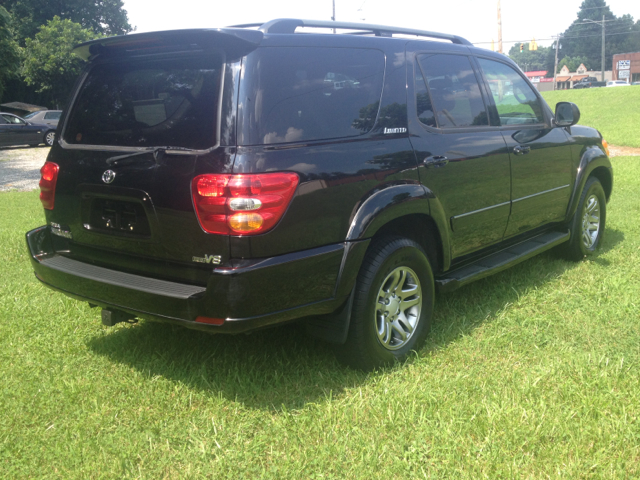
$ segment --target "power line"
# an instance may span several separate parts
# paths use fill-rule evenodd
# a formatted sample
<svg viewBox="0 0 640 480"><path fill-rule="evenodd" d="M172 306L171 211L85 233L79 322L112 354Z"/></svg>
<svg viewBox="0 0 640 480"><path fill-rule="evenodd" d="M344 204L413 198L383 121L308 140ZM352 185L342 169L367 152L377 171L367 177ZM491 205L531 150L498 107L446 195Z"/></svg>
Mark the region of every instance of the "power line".
<svg viewBox="0 0 640 480"><path fill-rule="evenodd" d="M594 34L592 35L565 36L560 37L564 39L573 38L600 37L600 34ZM631 31L626 32L612 33L606 33L606 36L610 36L630 34L635 33ZM525 40L505 41L503 43L527 43L531 41L529 38ZM556 40L557 37L551 37L549 38L541 38L535 40L537 41L541 41ZM485 41L481 42L471 42L475 45L484 44L491 44L491 41Z"/></svg>

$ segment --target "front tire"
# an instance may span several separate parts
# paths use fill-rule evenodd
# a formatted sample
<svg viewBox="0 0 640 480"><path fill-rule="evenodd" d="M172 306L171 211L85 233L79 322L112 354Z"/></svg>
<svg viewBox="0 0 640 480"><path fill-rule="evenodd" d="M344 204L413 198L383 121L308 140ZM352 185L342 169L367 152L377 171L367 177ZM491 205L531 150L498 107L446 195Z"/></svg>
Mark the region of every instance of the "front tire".
<svg viewBox="0 0 640 480"><path fill-rule="evenodd" d="M46 133L44 137L44 142L47 146L52 147L55 141L55 131L50 131Z"/></svg>
<svg viewBox="0 0 640 480"><path fill-rule="evenodd" d="M339 360L349 366L364 370L370 370L405 360L411 351L419 349L423 345L429 329L433 309L434 291L433 273L427 256L421 246L409 239L398 237L388 237L377 241L371 246L365 258L356 283L356 288L348 335L346 343L338 348L337 355Z"/></svg>
<svg viewBox="0 0 640 480"><path fill-rule="evenodd" d="M573 261L581 261L585 256L594 254L596 250L600 245L605 228L606 218L606 197L600 181L594 177L590 177L586 183L579 202L578 207L572 218L570 225L570 242L567 244L566 253L567 258Z"/></svg>

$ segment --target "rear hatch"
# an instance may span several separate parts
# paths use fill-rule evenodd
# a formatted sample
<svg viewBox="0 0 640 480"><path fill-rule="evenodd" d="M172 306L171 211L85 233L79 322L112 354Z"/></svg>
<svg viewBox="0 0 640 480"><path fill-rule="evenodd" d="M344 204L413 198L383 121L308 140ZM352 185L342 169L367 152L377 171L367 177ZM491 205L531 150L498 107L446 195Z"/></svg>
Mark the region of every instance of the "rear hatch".
<svg viewBox="0 0 640 480"><path fill-rule="evenodd" d="M229 257L229 236L206 234L200 226L192 203L191 181L199 173L225 173L232 167L234 147L221 142L221 123L233 121L232 102L225 100L224 80L230 78L230 65L256 46L262 37L260 32L228 29L170 32L134 35L91 42L77 47L76 52L92 61L81 79L63 126L60 142L53 147L48 160L59 164L54 210L47 211L47 221L67 237L59 246L60 253L84 261L125 271L199 283L207 278L198 274L197 267L209 263L224 263Z"/></svg>

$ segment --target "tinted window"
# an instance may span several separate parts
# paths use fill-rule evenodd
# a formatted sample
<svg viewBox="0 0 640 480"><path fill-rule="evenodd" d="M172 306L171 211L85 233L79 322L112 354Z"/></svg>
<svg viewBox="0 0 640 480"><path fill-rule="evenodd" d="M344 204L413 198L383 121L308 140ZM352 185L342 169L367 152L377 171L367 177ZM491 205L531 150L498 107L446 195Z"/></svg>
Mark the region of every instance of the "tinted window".
<svg viewBox="0 0 640 480"><path fill-rule="evenodd" d="M500 119L501 125L520 124L530 124L545 123L540 102L533 90L519 74L511 67L500 62L479 58L478 61L489 84Z"/></svg>
<svg viewBox="0 0 640 480"><path fill-rule="evenodd" d="M476 77L468 57L455 55L423 55L419 57L419 62L423 75L426 80L432 103L435 108L437 125L442 128L451 127L464 127L488 125L488 118Z"/></svg>
<svg viewBox="0 0 640 480"><path fill-rule="evenodd" d="M25 122L20 118L16 116L10 115L3 115L3 116L7 123L14 124L24 124Z"/></svg>
<svg viewBox="0 0 640 480"><path fill-rule="evenodd" d="M109 145L142 147L151 146L175 146L198 149L207 149L215 144L215 132L220 85L221 63L208 57L195 60L159 60L146 62L109 64L97 65L91 69L73 106L64 135L65 141L72 144Z"/></svg>
<svg viewBox="0 0 640 480"><path fill-rule="evenodd" d="M372 128L378 111L384 71L384 55L381 51L364 49L272 47L259 49L247 56L240 103L241 113L240 143L245 145L282 143L363 135Z"/></svg>
<svg viewBox="0 0 640 480"><path fill-rule="evenodd" d="M40 112L32 112L22 118L29 119L33 117L38 113Z"/></svg>
<svg viewBox="0 0 640 480"><path fill-rule="evenodd" d="M7 124L8 122L5 118L4 116L0 115L0 124Z"/></svg>
<svg viewBox="0 0 640 480"><path fill-rule="evenodd" d="M420 68L416 66L415 80L417 111L418 118L422 124L432 127L437 127L434 110L432 104L426 85L426 81L423 76Z"/></svg>
<svg viewBox="0 0 640 480"><path fill-rule="evenodd" d="M61 115L61 112L46 112L44 118L47 119L59 119Z"/></svg>

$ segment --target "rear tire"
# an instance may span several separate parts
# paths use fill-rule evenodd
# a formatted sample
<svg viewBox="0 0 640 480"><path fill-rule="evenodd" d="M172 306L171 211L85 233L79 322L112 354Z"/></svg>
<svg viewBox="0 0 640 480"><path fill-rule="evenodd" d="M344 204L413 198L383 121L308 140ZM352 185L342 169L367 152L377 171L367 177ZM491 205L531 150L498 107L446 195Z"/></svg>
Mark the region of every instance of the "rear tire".
<svg viewBox="0 0 640 480"><path fill-rule="evenodd" d="M433 310L434 290L434 282L432 270L428 258L421 246L411 240L400 237L388 237L379 240L372 244L364 259L357 281L348 335L346 343L338 347L336 353L341 362L351 367L368 371L373 369L405 360L411 351L417 350L423 345L429 330Z"/></svg>
<svg viewBox="0 0 640 480"><path fill-rule="evenodd" d="M606 216L606 197L600 181L594 177L590 177L586 183L579 202L578 207L572 218L570 225L570 240L567 245L565 250L565 254L568 259L574 261L581 261L585 256L594 254L596 250L600 245L605 228Z"/></svg>

